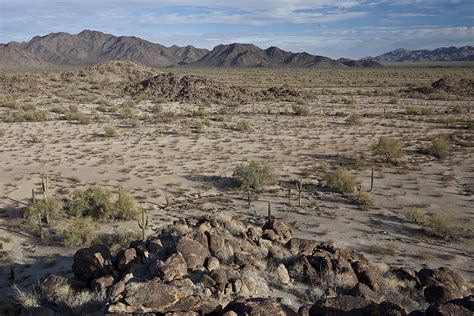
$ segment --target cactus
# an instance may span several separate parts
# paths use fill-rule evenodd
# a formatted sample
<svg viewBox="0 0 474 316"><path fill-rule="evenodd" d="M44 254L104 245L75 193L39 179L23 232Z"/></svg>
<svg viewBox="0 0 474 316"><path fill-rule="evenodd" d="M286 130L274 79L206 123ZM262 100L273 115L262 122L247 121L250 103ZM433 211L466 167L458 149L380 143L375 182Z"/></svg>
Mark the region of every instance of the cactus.
<svg viewBox="0 0 474 316"><path fill-rule="evenodd" d="M289 188L288 191L288 205L291 206L292 205L291 200L291 188Z"/></svg>
<svg viewBox="0 0 474 316"><path fill-rule="evenodd" d="M42 219L42 215L39 211L37 214L38 220L38 224L40 239L43 240L43 234ZM36 198L34 188L32 190L32 203L33 207L36 207Z"/></svg>
<svg viewBox="0 0 474 316"><path fill-rule="evenodd" d="M373 190L374 178L374 167L372 167L371 172L371 177L370 188L369 192L371 192Z"/></svg>
<svg viewBox="0 0 474 316"><path fill-rule="evenodd" d="M248 209L249 208L251 207L251 193L249 188L247 191Z"/></svg>
<svg viewBox="0 0 474 316"><path fill-rule="evenodd" d="M267 200L269 201L265 201L268 203L267 208L268 216L268 220L270 220L272 216L271 214L272 210L271 212L272 205L270 200Z"/></svg>
<svg viewBox="0 0 474 316"><path fill-rule="evenodd" d="M43 195L45 202L48 202L49 196L49 190L48 175L46 174L47 175L42 175L42 187ZM49 224L49 213L46 209L44 216L45 215L46 224Z"/></svg>
<svg viewBox="0 0 474 316"><path fill-rule="evenodd" d="M146 237L148 226L148 217L149 216L145 215L145 211L142 207L141 218L141 220L138 220L138 225L142 232L142 240L145 241L146 241Z"/></svg>
<svg viewBox="0 0 474 316"><path fill-rule="evenodd" d="M301 207L301 203L302 195L304 188L304 183L302 179L300 179L295 183L296 189L298 192L298 206Z"/></svg>

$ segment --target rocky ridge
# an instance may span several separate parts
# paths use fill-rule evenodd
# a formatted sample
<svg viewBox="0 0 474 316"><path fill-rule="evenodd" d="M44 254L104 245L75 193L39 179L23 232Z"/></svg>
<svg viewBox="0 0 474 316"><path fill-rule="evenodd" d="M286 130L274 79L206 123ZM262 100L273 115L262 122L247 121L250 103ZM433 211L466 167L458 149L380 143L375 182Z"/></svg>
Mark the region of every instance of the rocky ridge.
<svg viewBox="0 0 474 316"><path fill-rule="evenodd" d="M339 248L331 244L293 237L292 231L282 220L270 219L261 228L220 213L210 216L183 218L144 241L135 241L114 256L105 245L95 245L78 250L74 256L73 270L75 278L69 279L54 274L41 281L40 291L45 294L41 307L43 311L66 312L60 304L53 304L51 297L58 297L61 291L95 291L102 294L103 301L89 310L81 310L83 314L101 309L101 313L115 314L154 313L162 315L361 315L471 315L474 310L472 291L460 275L446 267L416 271L403 267L392 267L382 270L370 262L360 253Z"/></svg>

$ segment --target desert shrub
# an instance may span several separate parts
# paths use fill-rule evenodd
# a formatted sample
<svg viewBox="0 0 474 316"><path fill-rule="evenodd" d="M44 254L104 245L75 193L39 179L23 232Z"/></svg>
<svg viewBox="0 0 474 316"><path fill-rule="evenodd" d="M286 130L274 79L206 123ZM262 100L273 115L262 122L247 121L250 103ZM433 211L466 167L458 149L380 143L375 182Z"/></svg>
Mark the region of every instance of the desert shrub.
<svg viewBox="0 0 474 316"><path fill-rule="evenodd" d="M309 115L309 108L308 106L304 104L299 104L297 103L292 105L293 112L298 116L305 116Z"/></svg>
<svg viewBox="0 0 474 316"><path fill-rule="evenodd" d="M120 112L120 117L123 119L129 119L133 117L134 117L134 113L131 107L127 106L126 106L122 108Z"/></svg>
<svg viewBox="0 0 474 316"><path fill-rule="evenodd" d="M0 107L3 107L13 109L17 108L17 104L15 100L7 98L8 97L0 96Z"/></svg>
<svg viewBox="0 0 474 316"><path fill-rule="evenodd" d="M131 231L119 230L110 235L106 243L110 248L112 253L116 253L117 252L121 249L125 248L129 246L130 242L137 240L141 240L142 236L140 231Z"/></svg>
<svg viewBox="0 0 474 316"><path fill-rule="evenodd" d="M68 110L64 107L59 105L55 105L51 110L51 112L59 114L65 114L67 111Z"/></svg>
<svg viewBox="0 0 474 316"><path fill-rule="evenodd" d="M345 168L339 167L333 171L326 174L325 178L326 184L328 188L342 194L349 194L353 192L356 186L356 177L348 172Z"/></svg>
<svg viewBox="0 0 474 316"><path fill-rule="evenodd" d="M0 137L2 137L6 135L6 130L4 128L0 128Z"/></svg>
<svg viewBox="0 0 474 316"><path fill-rule="evenodd" d="M418 108L413 106L410 106L406 108L406 114L411 115L418 115L419 111L418 113Z"/></svg>
<svg viewBox="0 0 474 316"><path fill-rule="evenodd" d="M96 226L92 217L85 217L83 218L76 218L72 224L67 229L64 234L64 245L68 247L74 247L88 245L96 241L98 236Z"/></svg>
<svg viewBox="0 0 474 316"><path fill-rule="evenodd" d="M193 110L192 115L192 116L197 117L204 117L208 116L208 112L202 107L198 107L200 108Z"/></svg>
<svg viewBox="0 0 474 316"><path fill-rule="evenodd" d="M130 127L131 127L135 128L140 126L140 121L138 117L134 117L129 120Z"/></svg>
<svg viewBox="0 0 474 316"><path fill-rule="evenodd" d="M255 161L248 164L243 164L239 166L234 170L233 177L239 184L242 188L247 189L258 189L265 185L276 183L277 177L274 171L273 167L266 162L255 162Z"/></svg>
<svg viewBox="0 0 474 316"><path fill-rule="evenodd" d="M382 156L385 162L394 162L395 159L400 159L404 157L405 153L402 147L402 142L399 140L386 137L380 137L378 141L372 148L374 154L378 156Z"/></svg>
<svg viewBox="0 0 474 316"><path fill-rule="evenodd" d="M161 122L162 123L170 123L174 122L177 116L175 112L169 111L165 111L154 116L154 122L157 123Z"/></svg>
<svg viewBox="0 0 474 316"><path fill-rule="evenodd" d="M394 97L393 97L389 99L388 103L391 104L398 104L398 99Z"/></svg>
<svg viewBox="0 0 474 316"><path fill-rule="evenodd" d="M136 219L140 210L136 207L134 198L130 194L127 190L121 189L119 191L118 197L113 206L113 214L112 214L115 219L123 220Z"/></svg>
<svg viewBox="0 0 474 316"><path fill-rule="evenodd" d="M95 219L103 219L110 218L112 214L113 206L111 199L111 193L107 190L103 188L97 186L93 186L83 190L75 190L72 194L72 200L69 205L67 209L68 213L77 217L85 217L89 216Z"/></svg>
<svg viewBox="0 0 474 316"><path fill-rule="evenodd" d="M162 112L163 111L163 107L162 104L158 103L159 104L156 104L150 107L149 110L152 113L157 114Z"/></svg>
<svg viewBox="0 0 474 316"><path fill-rule="evenodd" d="M362 158L361 158L355 157L357 158L353 158L348 161L347 166L348 168L356 170L361 170L363 169L367 166L367 162Z"/></svg>
<svg viewBox="0 0 474 316"><path fill-rule="evenodd" d="M455 105L452 109L452 113L457 114L463 114L465 111L464 107L463 107L459 105Z"/></svg>
<svg viewBox="0 0 474 316"><path fill-rule="evenodd" d="M453 226L453 218L446 214L436 214L431 216L428 220L427 225L431 231L434 236L445 239L450 239L456 237L458 229L457 227Z"/></svg>
<svg viewBox="0 0 474 316"><path fill-rule="evenodd" d="M93 121L92 120L90 116L78 111L69 111L64 116L66 120L71 121L77 121L78 124L87 125L91 123Z"/></svg>
<svg viewBox="0 0 474 316"><path fill-rule="evenodd" d="M358 113L354 113L350 115L345 121L348 125L361 125L362 123L362 116Z"/></svg>
<svg viewBox="0 0 474 316"><path fill-rule="evenodd" d="M246 120L242 120L244 119L240 120L239 120L236 125L235 128L237 131L246 131L244 132L250 131L251 127L250 128L250 123Z"/></svg>
<svg viewBox="0 0 474 316"><path fill-rule="evenodd" d="M204 122L200 120L199 120L194 123L194 132L200 134L204 132L205 126Z"/></svg>
<svg viewBox="0 0 474 316"><path fill-rule="evenodd" d="M449 140L443 137L439 137L434 140L433 141L431 145L427 150L428 153L439 159L443 159L447 157L451 153L452 149L452 146Z"/></svg>
<svg viewBox="0 0 474 316"><path fill-rule="evenodd" d="M368 193L364 191L360 191L357 198L357 204L363 209L367 209L373 207L375 203Z"/></svg>
<svg viewBox="0 0 474 316"><path fill-rule="evenodd" d="M405 215L408 220L415 222L415 223L420 225L426 223L427 213L424 209L416 208L418 209L407 211Z"/></svg>
<svg viewBox="0 0 474 316"><path fill-rule="evenodd" d="M110 126L106 126L105 128L104 126L104 136L107 137L116 137L118 135L117 131L114 127Z"/></svg>
<svg viewBox="0 0 474 316"><path fill-rule="evenodd" d="M31 203L25 210L23 216L28 220L36 222L39 214L42 217L52 218L56 218L62 213L63 209L63 202L59 199L50 196L47 200L43 199L36 200L35 204Z"/></svg>
<svg viewBox="0 0 474 316"><path fill-rule="evenodd" d="M431 108L421 108L420 110L420 114L423 115L433 115L434 113L433 109Z"/></svg>

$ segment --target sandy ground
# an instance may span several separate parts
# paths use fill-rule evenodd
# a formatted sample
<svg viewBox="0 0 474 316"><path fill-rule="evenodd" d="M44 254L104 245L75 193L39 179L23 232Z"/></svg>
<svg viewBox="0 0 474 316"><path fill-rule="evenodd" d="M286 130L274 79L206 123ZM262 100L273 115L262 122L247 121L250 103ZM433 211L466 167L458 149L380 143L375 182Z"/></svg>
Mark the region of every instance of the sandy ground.
<svg viewBox="0 0 474 316"><path fill-rule="evenodd" d="M267 211L266 199L272 201L273 215L291 223L295 236L333 242L337 245L361 251L376 262L417 268L447 266L454 268L470 280L474 279L474 240L468 236L455 241L444 241L427 235L423 227L406 220L405 212L421 207L431 213L445 213L454 217L455 225L472 231L474 227L474 157L472 147L458 147L450 157L442 161L417 153L418 149L427 146L436 135L452 133L454 129L433 121L456 105L474 109L471 101L435 101L399 98L397 104L389 104L390 97L355 95L352 104L344 104L342 96L322 95L308 104L312 113L308 116L294 116L289 102L266 102L239 106L222 121L213 120L219 106L214 104L208 109L210 124L199 134L192 132L195 122L202 119L189 116L180 117L173 123L145 124L131 128L112 115L102 114L103 122L81 125L65 121L54 121L34 123L0 123L7 133L0 140L0 240L15 267L17 283L21 286L33 284L42 276L53 271L69 273L74 249L64 248L53 241L49 247L40 243L34 226L21 220L22 203L28 203L33 187L39 189L41 172L49 174L51 191L65 198L72 190L98 184L115 191L119 185L128 189L150 216L150 233L182 216L224 211L263 224ZM406 167L375 166L374 190L369 194L376 204L373 208L362 210L340 195L321 188L322 164L337 165L355 157L361 157L369 161L373 158L370 148L381 135L403 139L408 161ZM281 183L254 195L251 207L246 207L245 194L233 186L230 178L235 167L240 163L253 160L266 160L276 169ZM287 202L287 191L291 181L300 178L307 180L302 207L298 207L295 189L291 207ZM100 231L109 234L118 229L139 230L135 221L101 224ZM349 126L337 112L365 114L362 125ZM352 170L366 191L370 187L370 164L360 170ZM406 115L407 105L434 109L434 115L418 116ZM168 102L163 108L187 114L196 106ZM7 288L10 271L10 263L4 263L0 280L0 292ZM116 126L118 137L102 138L103 126ZM235 124L243 118L251 124L249 132L235 131ZM143 101L136 106L137 113L149 106L149 101ZM452 114L453 118L470 119L470 113ZM94 104L83 104L84 112L93 108ZM32 134L40 141L32 142Z"/></svg>

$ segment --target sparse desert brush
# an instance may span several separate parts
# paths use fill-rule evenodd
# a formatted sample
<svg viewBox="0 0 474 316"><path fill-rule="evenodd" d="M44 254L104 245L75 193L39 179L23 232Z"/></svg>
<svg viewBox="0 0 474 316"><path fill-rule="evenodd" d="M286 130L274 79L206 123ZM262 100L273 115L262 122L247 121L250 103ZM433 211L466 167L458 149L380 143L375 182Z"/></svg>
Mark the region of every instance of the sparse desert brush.
<svg viewBox="0 0 474 316"><path fill-rule="evenodd" d="M355 170L361 170L367 167L367 162L362 158L357 157L349 160L347 164L348 167Z"/></svg>
<svg viewBox="0 0 474 316"><path fill-rule="evenodd" d="M117 130L114 127L110 126L105 126L104 129L104 136L110 138L112 137L116 137L118 134Z"/></svg>
<svg viewBox="0 0 474 316"><path fill-rule="evenodd" d="M455 227L453 217L447 214L435 214L428 218L427 225L433 235L437 237L445 239L449 239L457 237L459 228Z"/></svg>
<svg viewBox="0 0 474 316"><path fill-rule="evenodd" d="M64 240L63 242L66 247L74 247L78 246L89 245L96 241L98 236L97 232L97 228L94 221L91 217L79 217L74 219L74 220L66 230L64 234Z"/></svg>
<svg viewBox="0 0 474 316"><path fill-rule="evenodd" d="M175 112L171 111L164 111L154 116L153 121L156 123L170 123L174 122L177 116Z"/></svg>
<svg viewBox="0 0 474 316"><path fill-rule="evenodd" d="M433 141L430 147L426 150L428 154L429 154L439 159L443 159L449 156L453 148L452 145L448 139L444 137L439 137L434 140Z"/></svg>
<svg viewBox="0 0 474 316"><path fill-rule="evenodd" d="M138 117L134 117L130 119L129 122L130 127L131 127L135 128L140 126L140 119L139 121Z"/></svg>
<svg viewBox="0 0 474 316"><path fill-rule="evenodd" d="M327 187L336 192L343 194L349 194L354 192L356 185L356 177L348 172L345 168L339 167L333 171L326 174L325 179Z"/></svg>
<svg viewBox="0 0 474 316"><path fill-rule="evenodd" d="M465 111L464 107L463 107L459 105L455 105L452 109L452 113L457 114L461 114L465 113Z"/></svg>
<svg viewBox="0 0 474 316"><path fill-rule="evenodd" d="M427 213L424 209L418 208L414 209L416 210L410 210L405 213L406 218L411 221L415 222L417 224L421 225L426 223L427 219Z"/></svg>
<svg viewBox="0 0 474 316"><path fill-rule="evenodd" d="M204 122L201 120L199 120L194 123L194 127L193 128L195 133L200 134L204 132L205 126Z"/></svg>
<svg viewBox="0 0 474 316"><path fill-rule="evenodd" d="M394 97L393 97L389 99L388 103L391 104L398 104L398 99Z"/></svg>
<svg viewBox="0 0 474 316"><path fill-rule="evenodd" d="M394 163L394 160L403 158L405 156L405 152L402 148L402 144L401 140L392 138L385 137L381 136L378 141L372 148L374 154L382 157L385 162L390 163Z"/></svg>
<svg viewBox="0 0 474 316"><path fill-rule="evenodd" d="M354 113L350 115L350 116L346 118L345 122L349 125L361 125L362 123L362 115L361 115L358 113Z"/></svg>
<svg viewBox="0 0 474 316"><path fill-rule="evenodd" d="M149 112L154 113L152 114L157 114L162 112L163 111L163 107L161 103L158 103L153 105L149 108Z"/></svg>
<svg viewBox="0 0 474 316"><path fill-rule="evenodd" d="M0 137L4 137L6 134L6 129L2 128L0 128Z"/></svg>
<svg viewBox="0 0 474 316"><path fill-rule="evenodd" d="M138 231L129 231L125 230L121 229L123 230L118 230L113 233L112 235L108 236L107 240L105 242L110 248L112 253L116 253L117 252L121 249L125 248L129 246L130 242L141 239L141 232L137 230Z"/></svg>
<svg viewBox="0 0 474 316"><path fill-rule="evenodd" d="M235 126L235 129L238 131L248 132L251 129L250 124L247 120L241 119L243 120L239 120Z"/></svg>
<svg viewBox="0 0 474 316"><path fill-rule="evenodd" d="M292 109L295 114L295 115L300 116L305 116L309 115L310 111L309 112L309 107L305 104L299 104L297 103L292 105Z"/></svg>
<svg viewBox="0 0 474 316"><path fill-rule="evenodd" d="M58 114L65 114L67 111L68 110L64 107L59 105L55 105L55 106L51 108L51 112Z"/></svg>
<svg viewBox="0 0 474 316"><path fill-rule="evenodd" d="M362 209L368 209L374 206L375 204L373 200L370 196L368 192L362 191L360 191L357 197L357 203L361 208Z"/></svg>
<svg viewBox="0 0 474 316"><path fill-rule="evenodd" d="M28 220L36 222L39 216L43 218L51 219L59 217L63 211L63 203L60 199L53 197L48 197L48 199L44 199L36 200L33 204L33 202L28 205L25 210L23 216Z"/></svg>
<svg viewBox="0 0 474 316"><path fill-rule="evenodd" d="M135 200L134 199L127 190L119 188L118 196L113 206L113 215L114 219L124 220L135 219L137 218L139 211L135 204Z"/></svg>
<svg viewBox="0 0 474 316"><path fill-rule="evenodd" d="M202 107L198 107L200 108L193 110L192 115L192 116L197 117L204 117L208 116L208 112Z"/></svg>

